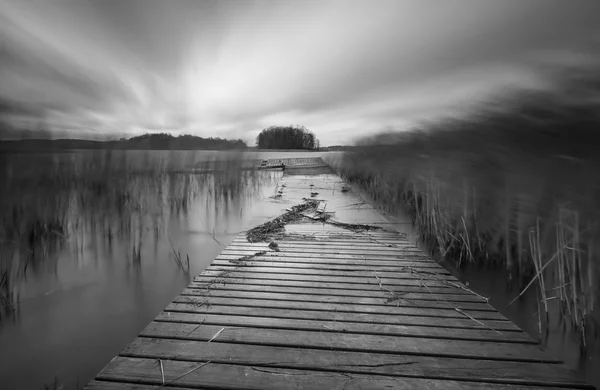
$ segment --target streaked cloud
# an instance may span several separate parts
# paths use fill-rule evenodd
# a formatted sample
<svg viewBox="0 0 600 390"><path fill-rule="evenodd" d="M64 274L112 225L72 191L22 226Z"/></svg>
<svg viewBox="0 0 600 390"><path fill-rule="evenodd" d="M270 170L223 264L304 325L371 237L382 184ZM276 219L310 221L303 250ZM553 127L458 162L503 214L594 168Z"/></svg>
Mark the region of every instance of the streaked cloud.
<svg viewBox="0 0 600 390"><path fill-rule="evenodd" d="M600 31L600 3L589 1L568 3L557 0L508 0L504 1L448 0L443 2L409 1L160 1L148 0L34 1L0 0L0 103L0 114L16 129L34 129L44 125L57 134L86 137L115 136L153 131L242 138L250 141L264 127L275 124L303 124L317 133L323 144L344 143L369 131L408 128L418 120L456 112L497 92L513 88L545 88L545 67L584 64L592 59Z"/></svg>

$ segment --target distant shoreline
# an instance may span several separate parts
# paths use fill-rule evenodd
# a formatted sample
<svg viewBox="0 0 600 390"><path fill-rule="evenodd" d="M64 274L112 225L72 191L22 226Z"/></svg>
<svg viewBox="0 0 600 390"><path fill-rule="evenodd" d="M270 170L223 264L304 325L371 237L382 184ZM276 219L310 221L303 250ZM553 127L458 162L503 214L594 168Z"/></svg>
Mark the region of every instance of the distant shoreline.
<svg viewBox="0 0 600 390"><path fill-rule="evenodd" d="M56 140L42 139L23 139L21 140L0 140L0 152L7 153L69 153L85 151L102 150L155 151L227 151L250 152L256 153L265 152L307 152L307 153L351 150L355 148L351 146L343 146L325 147L318 149L259 149L255 147L242 147L238 145L221 144L217 147L210 145L195 147L188 146L184 147L177 145L149 145L129 140L111 141L97 141L73 139L60 139Z"/></svg>

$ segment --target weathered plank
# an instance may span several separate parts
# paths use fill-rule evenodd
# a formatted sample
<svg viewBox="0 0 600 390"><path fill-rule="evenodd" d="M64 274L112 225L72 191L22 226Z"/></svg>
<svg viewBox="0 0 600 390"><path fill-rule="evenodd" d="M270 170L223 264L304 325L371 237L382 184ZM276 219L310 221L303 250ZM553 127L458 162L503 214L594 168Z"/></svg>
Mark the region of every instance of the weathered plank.
<svg viewBox="0 0 600 390"><path fill-rule="evenodd" d="M292 241L278 241L279 249L285 252L321 253L352 254L362 254L374 256L397 255L404 253L418 252L419 254L423 253L420 249L407 247L403 248L384 247L378 248L369 248L359 247L353 248L342 245L337 246L301 245L297 245ZM232 244L228 248L237 249L250 250L263 249L267 246L263 243L259 244Z"/></svg>
<svg viewBox="0 0 600 390"><path fill-rule="evenodd" d="M224 327L220 326L162 322L153 321L139 334L144 337L169 338L218 342L229 342L303 348L344 350L365 352L414 354L431 356L464 357L482 359L533 362L559 362L552 357L534 345L513 343L442 339L392 336L386 335L375 335L280 329L269 329L246 327ZM213 339L218 332L218 336Z"/></svg>
<svg viewBox="0 0 600 390"><path fill-rule="evenodd" d="M393 296L389 293L387 297L382 296L378 298L372 297L338 296L310 294L288 293L264 291L241 291L218 289L212 289L206 290L185 288L180 296L188 296L233 298L277 300L307 302L327 303L376 306L394 307L398 304L405 306L416 306L428 308L448 308L454 310L455 307L459 307L464 310L487 311L492 311L497 311L485 302L463 302L449 301L440 299L438 300L413 302L410 298L399 294Z"/></svg>
<svg viewBox="0 0 600 390"><path fill-rule="evenodd" d="M529 344L538 344L524 332L502 332L489 329L453 329L445 327L406 325L373 324L305 319L273 318L257 316L241 316L167 312L161 312L154 321L165 322L176 322L228 326L269 328L295 330L309 330L327 332L338 332L380 335L388 335L410 337L440 338L460 340L467 340L513 342Z"/></svg>
<svg viewBox="0 0 600 390"><path fill-rule="evenodd" d="M516 385L446 380L343 373L334 372L249 366L229 364L165 360L163 364L165 382L178 386L200 388L204 386L209 388L283 390L312 389L335 390L386 390L400 388L412 389L445 390L463 389L467 390L482 389L507 389L540 390L537 386ZM98 376L98 380L107 380L154 385L161 385L163 381L162 373L156 359L120 357L115 357ZM557 388L543 387L544 390L556 390Z"/></svg>
<svg viewBox="0 0 600 390"><path fill-rule="evenodd" d="M308 241L313 241L320 238L325 240L340 241L355 240L355 242L377 243L378 242L388 242L396 244L402 244L415 245L415 243L410 241L406 236L395 234L369 234L362 232L332 231L330 229L319 232L315 231L299 231L297 230L287 231L282 235L278 236L284 238L291 237L291 240L300 239L304 238ZM245 237L240 237L240 239L247 238Z"/></svg>
<svg viewBox="0 0 600 390"><path fill-rule="evenodd" d="M449 275L450 273L441 267L435 268L424 268L400 265L384 266L377 266L370 264L341 264L317 262L299 262L273 261L270 259L260 259L254 258L251 260L226 260L216 259L211 265L220 267L227 266L258 266L274 268L299 268L312 269L335 270L348 270L385 272L409 272L416 271L422 273L431 273Z"/></svg>
<svg viewBox="0 0 600 390"><path fill-rule="evenodd" d="M231 277L230 274L215 279L213 276L197 276L189 287L198 288L211 288L214 286L223 286L243 284L262 286L279 286L302 287L310 288L316 290L325 289L355 291L382 291L380 287L377 283L366 284L335 282L304 280L274 279L246 278L239 278ZM411 292L427 294L455 294L472 295L471 293L459 288L454 288L448 285L439 285L424 281L423 286L415 285L395 285L391 286L386 283L386 287L398 292Z"/></svg>
<svg viewBox="0 0 600 390"><path fill-rule="evenodd" d="M384 240L373 239L363 239L349 238L344 240L340 239L313 239L291 236L285 236L276 239L274 241L303 246L305 245L334 246L342 246L356 248L363 248L368 249L386 247L405 248L407 247L412 249L417 248L416 246L407 240L388 239ZM251 245L255 245L258 243L252 243L247 240L247 238L239 236L232 241L233 244L244 246Z"/></svg>
<svg viewBox="0 0 600 390"><path fill-rule="evenodd" d="M506 320L482 320L475 321L465 316L461 317L447 317L419 316L413 311L408 311L407 315L372 313L343 312L277 307L264 308L262 306L258 312L255 307L219 305L209 300L204 305L173 302L165 308L165 312L200 313L205 313L229 315L254 316L260 315L265 317L299 319L311 319L325 321L352 322L372 324L386 324L420 326L427 326L474 329L494 329L503 333L511 331L518 332L522 331L515 324Z"/></svg>
<svg viewBox="0 0 600 390"><path fill-rule="evenodd" d="M378 244L388 244L386 243L405 245L416 245L413 242L401 236L390 238L378 238L352 233L348 234L326 233L308 233L287 232L274 236L278 239L294 242L296 241L317 242L348 243L349 242L359 244L363 243L375 245ZM243 242L250 243L245 236L238 236L234 240L237 242Z"/></svg>
<svg viewBox="0 0 600 390"><path fill-rule="evenodd" d="M368 285L375 285L379 286L380 281L383 286L390 288L390 286L424 286L422 285L441 287L445 287L449 289L458 289L442 282L444 281L412 278L403 279L399 278L390 279L383 276L379 276L379 282L375 277L369 278L338 276L317 275L297 274L275 273L264 273L260 274L244 271L242 266L234 271L210 271L202 274L201 277L208 278L216 281L226 277L231 278L256 279L267 280L288 280L322 282L337 283L354 283L361 286Z"/></svg>
<svg viewBox="0 0 600 390"><path fill-rule="evenodd" d="M288 251L283 252L281 251L278 252L268 249L265 254L271 254L275 256L290 257L326 258L351 259L370 259L383 261L386 260L405 260L430 262L431 258L424 254L417 252L401 252L395 255L387 255L383 254L379 255L373 255L361 253L357 254L341 253L307 253L301 250L295 251L296 252ZM238 247L226 247L220 254L233 254L250 255L267 250L262 248L241 249Z"/></svg>
<svg viewBox="0 0 600 390"><path fill-rule="evenodd" d="M289 251L279 252L272 251L270 252L266 252L281 257L299 257L345 259L351 259L396 260L405 260L431 262L432 260L427 256L418 252L405 252L394 255L376 255L376 256L367 254L331 253L307 253L303 251L299 251L293 252ZM252 255L265 249L260 248L240 249L240 247L233 248L235 247L228 247L222 251L221 254L232 255L238 255L242 256L247 255Z"/></svg>
<svg viewBox="0 0 600 390"><path fill-rule="evenodd" d="M459 282L454 276L441 274L433 274L422 272L418 273L409 271L403 272L388 272L366 271L358 270L354 271L348 270L326 270L299 268L271 267L253 266L215 266L211 265L204 270L202 275L211 276L218 276L219 273L231 271L262 274L271 273L283 274L306 275L344 277L372 278L377 281L376 274L378 278L395 279L430 280Z"/></svg>
<svg viewBox="0 0 600 390"><path fill-rule="evenodd" d="M156 388L156 385L142 384L138 384L126 382L118 382L97 380L93 380L85 386L84 390L143 390L152 389ZM193 388L187 387L179 387L169 386L168 389L171 390L188 390ZM194 390L201 389L199 390L203 390L206 388L194 387Z"/></svg>
<svg viewBox="0 0 600 390"><path fill-rule="evenodd" d="M583 381L575 376L573 372L560 365L544 363L520 362L433 357L412 355L367 353L363 352L337 351L307 349L299 350L295 348L225 343L202 343L184 340L137 338L125 348L121 355L131 357L161 359L174 359L199 362L208 361L240 365L341 372L373 374L408 377L425 377L442 379L535 385L555 386L584 385Z"/></svg>
<svg viewBox="0 0 600 390"><path fill-rule="evenodd" d="M295 294L309 294L333 296L345 296L382 298L381 297L389 298L392 293L388 290L354 290L301 287L296 287L285 284L283 286L268 284L257 285L247 284L231 284L225 285L217 284L209 287L193 282L188 287L188 289L197 289L201 291L214 290L250 291L259 292L284 293ZM471 294L441 294L423 289L422 292L404 291L390 289L391 291L404 297L410 300L429 300L433 301L444 300L451 302L486 302L481 297Z"/></svg>
<svg viewBox="0 0 600 390"><path fill-rule="evenodd" d="M295 224L291 224L287 226L287 229L294 232L337 235L344 234L351 236L387 237L396 238L402 238L406 236L398 232L384 229L361 230L357 231L347 229L330 224L316 223L309 223Z"/></svg>
<svg viewBox="0 0 600 390"><path fill-rule="evenodd" d="M289 264L295 263L308 264L331 264L366 265L376 267L407 267L426 270L444 268L432 261L419 261L395 259L380 259L374 260L365 258L359 259L329 258L298 257L286 256L278 256L277 252L268 252L260 255L253 254L252 260L259 261L266 261L281 262ZM218 255L214 260L238 260L245 257L238 255L225 255Z"/></svg>
<svg viewBox="0 0 600 390"><path fill-rule="evenodd" d="M244 306L266 308L276 308L299 309L346 312L410 315L439 317L460 318L466 316L447 303L443 303L436 305L425 301L423 305L409 305L402 303L398 306L375 306L332 303L276 300L258 299L234 298L208 297L208 298L193 296L177 296L173 302L195 304L201 304L209 299L210 304ZM495 311L487 311L464 309L461 311L467 314L478 320L506 320L504 316Z"/></svg>
<svg viewBox="0 0 600 390"><path fill-rule="evenodd" d="M393 239L383 241L372 237L369 241L357 242L357 240L342 240L338 241L328 240L307 240L289 239L289 241L285 235L280 238L275 238L272 240L291 247L330 248L346 248L363 250L384 251L398 250L417 251L421 251L417 246L407 241L403 242ZM264 242L252 243L246 240L234 239L231 245L236 246L251 246L264 244Z"/></svg>
<svg viewBox="0 0 600 390"><path fill-rule="evenodd" d="M330 232L312 233L290 232L284 232L276 236L284 240L312 242L331 242L335 244L339 242L344 243L350 243L376 245L383 242L388 243L404 245L414 245L416 244L404 236L399 235L391 238L370 236L354 233L349 233L341 234ZM249 242L245 235L241 235L235 237L234 242Z"/></svg>

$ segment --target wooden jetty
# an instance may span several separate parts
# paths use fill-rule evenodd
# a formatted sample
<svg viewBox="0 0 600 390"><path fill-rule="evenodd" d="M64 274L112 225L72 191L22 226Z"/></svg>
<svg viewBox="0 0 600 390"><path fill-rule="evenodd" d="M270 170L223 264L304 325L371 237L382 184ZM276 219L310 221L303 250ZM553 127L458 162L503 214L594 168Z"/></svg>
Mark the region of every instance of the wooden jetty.
<svg viewBox="0 0 600 390"><path fill-rule="evenodd" d="M233 168L243 170L279 170L287 167L294 168L319 168L325 165L323 161L320 157L305 157L303 158L289 158L267 159L230 160L214 160L200 161L196 163L191 167L182 170L178 172L184 174L195 173L213 173L227 170Z"/></svg>
<svg viewBox="0 0 600 390"><path fill-rule="evenodd" d="M286 174L280 184L282 198L292 206L310 199L319 199L319 203L265 242L248 242L246 233L241 234L117 356L87 385L87 389L137 389L163 387L179 389L366 389L534 389L591 388L557 359L540 349L537 342L488 304L486 299L470 290L398 232L369 227L385 225L386 219L346 187L334 172L310 176L304 169L301 175Z"/></svg>

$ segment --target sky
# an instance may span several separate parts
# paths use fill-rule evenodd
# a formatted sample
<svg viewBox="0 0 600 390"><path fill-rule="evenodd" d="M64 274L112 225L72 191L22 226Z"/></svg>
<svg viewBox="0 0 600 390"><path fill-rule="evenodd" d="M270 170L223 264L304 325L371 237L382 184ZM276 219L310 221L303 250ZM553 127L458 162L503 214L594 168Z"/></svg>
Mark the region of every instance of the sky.
<svg viewBox="0 0 600 390"><path fill-rule="evenodd" d="M151 132L240 138L251 144L262 129L274 125L303 124L317 135L323 146L352 143L356 138L382 131L409 129L421 120L453 115L504 90L548 88L549 82L545 68L590 62L600 41L600 3L596 0L443 0L363 0L324 1L310 0L251 1L115 0L0 0L0 115L3 137L25 137L44 129L53 136L91 139L125 137Z"/></svg>

